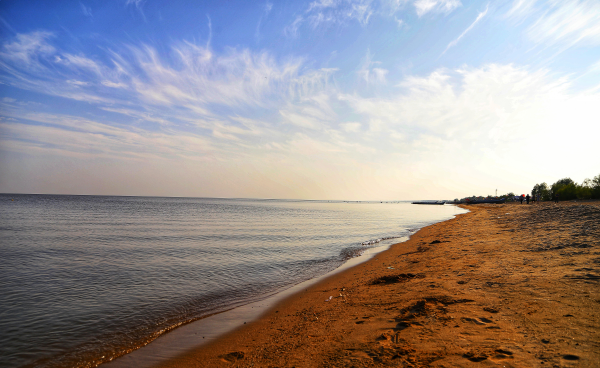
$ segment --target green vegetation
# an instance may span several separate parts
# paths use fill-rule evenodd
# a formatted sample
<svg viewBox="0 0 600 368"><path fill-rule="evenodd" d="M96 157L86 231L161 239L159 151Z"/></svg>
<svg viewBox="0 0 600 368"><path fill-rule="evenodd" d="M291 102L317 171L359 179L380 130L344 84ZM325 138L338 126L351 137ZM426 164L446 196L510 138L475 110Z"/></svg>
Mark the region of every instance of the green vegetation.
<svg viewBox="0 0 600 368"><path fill-rule="evenodd" d="M536 184L531 192L532 196L537 198L537 194L540 194L541 200L551 200L552 197L550 189L547 184L544 182L540 184Z"/></svg>
<svg viewBox="0 0 600 368"><path fill-rule="evenodd" d="M509 193L499 196L498 197L498 198L503 199L508 201L512 201L515 196L516 196L513 192L509 192Z"/></svg>
<svg viewBox="0 0 600 368"><path fill-rule="evenodd" d="M575 183L572 179L568 178L560 179L549 187L545 182L534 186L531 193L535 197L539 192L542 200L552 200L557 194L561 200L588 199L600 199L600 175L598 175L592 179L586 179L580 184Z"/></svg>
<svg viewBox="0 0 600 368"><path fill-rule="evenodd" d="M531 192L532 200L536 199L539 192L542 201L549 201L554 199L555 195L558 195L560 200L591 199L600 199L600 174L592 179L586 179L579 185L570 178L564 178L557 181L550 186L545 182L535 185ZM487 197L477 196L466 197L461 199L455 199L454 203L464 203L470 201L489 199L503 199L508 202L518 200L516 195L512 192L506 194L497 196L488 195Z"/></svg>

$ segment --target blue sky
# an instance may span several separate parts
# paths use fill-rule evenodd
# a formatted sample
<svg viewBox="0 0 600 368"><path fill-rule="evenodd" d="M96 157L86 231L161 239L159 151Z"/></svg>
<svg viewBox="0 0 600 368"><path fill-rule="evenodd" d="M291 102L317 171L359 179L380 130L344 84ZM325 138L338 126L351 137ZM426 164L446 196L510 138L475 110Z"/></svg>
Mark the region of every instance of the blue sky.
<svg viewBox="0 0 600 368"><path fill-rule="evenodd" d="M0 6L0 192L379 200L462 197L466 195L529 191L538 181L553 182L568 175L577 182L600 174L599 122L600 110L600 2L580 1L339 0L260 2L232 1L206 2L194 1L112 0L108 1L3 1Z"/></svg>

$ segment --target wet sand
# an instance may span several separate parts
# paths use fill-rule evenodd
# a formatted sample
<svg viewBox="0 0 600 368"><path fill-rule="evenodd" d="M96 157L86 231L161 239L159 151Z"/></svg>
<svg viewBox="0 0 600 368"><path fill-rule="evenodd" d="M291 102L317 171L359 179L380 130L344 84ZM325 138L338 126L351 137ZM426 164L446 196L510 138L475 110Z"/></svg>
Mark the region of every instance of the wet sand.
<svg viewBox="0 0 600 368"><path fill-rule="evenodd" d="M385 366L412 367L422 366L445 367L466 366L545 367L561 366L600 367L600 202L565 202L530 205L509 204L468 206L471 212L422 229L405 242L396 245L366 262L326 279L282 302L255 322L249 322L230 334L164 363L159 367L352 367Z"/></svg>

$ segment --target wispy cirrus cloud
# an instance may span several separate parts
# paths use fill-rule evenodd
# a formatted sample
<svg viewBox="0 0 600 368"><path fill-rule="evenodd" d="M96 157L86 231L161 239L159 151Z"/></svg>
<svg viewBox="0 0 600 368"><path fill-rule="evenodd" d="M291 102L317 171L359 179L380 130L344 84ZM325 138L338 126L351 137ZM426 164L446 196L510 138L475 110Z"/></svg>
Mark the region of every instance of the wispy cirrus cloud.
<svg viewBox="0 0 600 368"><path fill-rule="evenodd" d="M126 6L133 5L137 8L140 9L144 4L146 0L126 0L125 3Z"/></svg>
<svg viewBox="0 0 600 368"><path fill-rule="evenodd" d="M386 76L389 71L383 68L377 67L381 62L372 60L373 56L368 49L365 57L361 66L357 73L361 81L367 84L382 84L386 83Z"/></svg>
<svg viewBox="0 0 600 368"><path fill-rule="evenodd" d="M260 42L260 32L263 20L267 18L269 15L273 7L272 3L267 1L263 6L263 13L260 17L257 24L255 32L255 39L257 43Z"/></svg>
<svg viewBox="0 0 600 368"><path fill-rule="evenodd" d="M451 70L440 69L424 77L411 76L403 80L399 85L404 91L391 98L362 98L355 95L340 95L343 99L367 120L391 129L404 131L408 139L417 140L423 135L433 135L445 140L457 140L473 148L483 149L487 146L513 150L512 141L518 141L519 131L536 132L551 136L554 129L562 124L565 115L576 105L581 106L595 99L599 104L589 106L577 115L590 116L576 123L581 127L586 126L600 110L600 93L571 93L569 80L564 78L555 79L545 70L531 71L511 65L490 64L481 68L470 68Z"/></svg>
<svg viewBox="0 0 600 368"><path fill-rule="evenodd" d="M539 44L556 45L561 45L563 49L577 45L586 46L600 46L600 3L593 0L575 0L566 2L554 0L543 1L539 0L515 0L512 7L507 13L507 17L520 21L526 18L531 19L532 23L527 27L526 34L530 39Z"/></svg>
<svg viewBox="0 0 600 368"><path fill-rule="evenodd" d="M175 150L173 142L181 143L185 137L199 137L192 142L211 142L201 148L212 147L209 154L224 160L266 141L281 141L282 133L274 128L278 123L289 126L287 133L305 129L321 131L332 122L333 113L323 101L327 100L328 81L336 69L306 69L299 58L279 62L267 52L231 49L218 55L207 46L183 41L172 46L170 59L163 58L152 46L126 46L118 52L112 51L107 54L108 64L81 54L76 55L64 52L50 43L46 35L25 35L5 44L4 50L13 51L0 59L10 72L0 75L1 81L12 86L54 96L92 103L102 110L123 117L118 119L113 115L99 117L96 121L81 117L44 113L32 113L17 106L15 101L5 101L4 116L17 121L5 121L3 128L13 138L2 144L2 148L13 147L17 143L57 155L62 151L67 155L81 155L95 152L98 157L114 157L111 152L124 151L123 158L151 158L141 146L148 144L164 148L168 154L194 157L195 147L185 145ZM259 124L253 114L259 117L270 111L279 113ZM65 130L65 145L57 138L61 130ZM22 54L30 63L22 63Z"/></svg>
<svg viewBox="0 0 600 368"><path fill-rule="evenodd" d="M479 13L474 22L468 27L454 40L449 43L446 48L442 53L442 55L446 53L450 48L455 46L468 32L472 30L475 25L487 14L489 5L488 5L484 11Z"/></svg>
<svg viewBox="0 0 600 368"><path fill-rule="evenodd" d="M405 22L396 15L406 8L407 4L412 4L418 16L420 17L428 13L450 13L463 4L458 0L316 0L310 2L304 13L295 17L293 21L284 28L284 35L291 37L297 37L299 29L305 24L311 27L313 30L321 26L336 25L345 25L351 22L356 22L362 26L366 26L374 16L385 18L389 18L395 21L399 28L405 26Z"/></svg>
<svg viewBox="0 0 600 368"><path fill-rule="evenodd" d="M288 25L284 28L283 32L286 36L294 38L298 37L298 32L300 27L303 23L304 21L304 17L300 15L299 15L297 16L296 16L293 22Z"/></svg>
<svg viewBox="0 0 600 368"><path fill-rule="evenodd" d="M129 46L118 52L109 52L111 63L106 64L83 55L76 55L56 49L49 41L52 34L44 32L36 32L29 34L17 35L14 40L6 42L2 47L0 62L9 73L0 77L7 83L23 89L70 98L86 99L97 102L118 103L114 98L115 89L127 94L128 102L138 101L148 104L207 111L216 105L236 107L245 106L265 106L283 99L295 98L315 89L324 88L333 69L301 71L302 61L299 57L280 64L268 52L252 52L248 50L229 49L226 53L216 55L208 45L204 46L189 42L179 43L171 47L172 61L167 62L152 46Z"/></svg>
<svg viewBox="0 0 600 368"><path fill-rule="evenodd" d="M86 17L93 18L93 13L92 15L91 7L89 7L80 2L80 7L82 11L82 12Z"/></svg>
<svg viewBox="0 0 600 368"><path fill-rule="evenodd" d="M43 31L38 31L25 34L17 34L14 40L7 42L2 45L2 50L0 53L0 57L8 62L12 61L13 62L25 63L28 67L32 67L32 64L40 62L40 59L55 52L55 48L47 42L47 41L55 35L51 32ZM34 67L39 67L38 65L34 65Z"/></svg>
<svg viewBox="0 0 600 368"><path fill-rule="evenodd" d="M374 11L373 6L373 0L318 0L310 3L306 12L308 22L315 28L323 23L340 22L344 22L350 20L354 20L363 25L367 24Z"/></svg>
<svg viewBox="0 0 600 368"><path fill-rule="evenodd" d="M438 12L449 13L457 8L463 4L459 0L416 0L413 4L419 17L431 12Z"/></svg>
<svg viewBox="0 0 600 368"><path fill-rule="evenodd" d="M158 104L186 106L193 104L206 107L213 104L237 107L242 106L268 106L283 97L289 98L302 95L305 91L324 87L332 70L324 69L301 73L302 59L292 59L281 65L272 56L265 52L255 53L245 50L230 49L226 54L215 55L209 48L186 42L173 47L173 54L178 57L178 67L165 64L152 47L137 48L133 49L134 61L120 65L131 79L133 87L144 101ZM135 70L141 70L137 75Z"/></svg>

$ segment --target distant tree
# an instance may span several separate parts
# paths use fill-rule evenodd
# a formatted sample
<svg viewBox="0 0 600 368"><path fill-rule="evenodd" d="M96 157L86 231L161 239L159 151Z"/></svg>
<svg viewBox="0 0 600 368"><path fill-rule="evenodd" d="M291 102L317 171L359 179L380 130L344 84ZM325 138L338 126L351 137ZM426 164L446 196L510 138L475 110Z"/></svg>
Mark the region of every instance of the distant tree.
<svg viewBox="0 0 600 368"><path fill-rule="evenodd" d="M531 194L535 199L539 191L539 184L535 184L537 185L534 185L533 190L532 188Z"/></svg>
<svg viewBox="0 0 600 368"><path fill-rule="evenodd" d="M574 183L570 184L568 184L561 187L556 191L556 194L559 195L560 199L563 200L571 200L576 199L578 198L577 193L577 185Z"/></svg>
<svg viewBox="0 0 600 368"><path fill-rule="evenodd" d="M563 178L552 184L551 189L551 190L553 194L557 192L558 190L564 186L570 185L571 184L575 184L575 183L572 179L568 178Z"/></svg>
<svg viewBox="0 0 600 368"><path fill-rule="evenodd" d="M547 184L544 182L540 184L536 184L532 190L532 195L535 196L539 193L541 197L541 200L548 201L546 200L551 200L551 194Z"/></svg>
<svg viewBox="0 0 600 368"><path fill-rule="evenodd" d="M591 180L591 197L595 199L600 199L600 174L599 174Z"/></svg>
<svg viewBox="0 0 600 368"><path fill-rule="evenodd" d="M587 177L580 185L576 185L576 195L578 199L588 199L592 198L593 190L592 180L588 179Z"/></svg>
<svg viewBox="0 0 600 368"><path fill-rule="evenodd" d="M551 192L552 196L560 195L559 196L561 200L568 200L577 198L576 193L576 183L572 179L568 178L563 178L552 184L551 188Z"/></svg>

